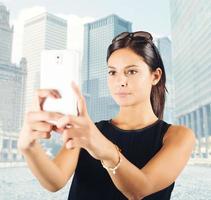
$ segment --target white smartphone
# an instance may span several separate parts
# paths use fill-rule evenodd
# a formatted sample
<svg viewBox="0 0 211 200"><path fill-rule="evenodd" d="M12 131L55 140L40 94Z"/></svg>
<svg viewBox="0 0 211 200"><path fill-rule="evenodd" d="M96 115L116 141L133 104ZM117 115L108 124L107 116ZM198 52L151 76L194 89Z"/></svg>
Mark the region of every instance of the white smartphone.
<svg viewBox="0 0 211 200"><path fill-rule="evenodd" d="M74 81L79 87L79 52L75 50L43 50L41 55L40 84L40 88L47 89L55 89L59 91L61 98L57 99L49 98L46 99L43 106L43 110L47 111L58 112L65 114L69 114L77 116L77 99L71 87L71 81ZM49 122L55 124L54 120Z"/></svg>

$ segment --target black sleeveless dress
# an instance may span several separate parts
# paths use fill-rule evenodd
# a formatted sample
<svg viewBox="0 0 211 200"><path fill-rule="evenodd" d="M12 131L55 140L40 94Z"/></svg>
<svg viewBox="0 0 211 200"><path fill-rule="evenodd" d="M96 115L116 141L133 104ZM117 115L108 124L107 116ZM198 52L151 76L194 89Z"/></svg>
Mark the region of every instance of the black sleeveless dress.
<svg viewBox="0 0 211 200"><path fill-rule="evenodd" d="M162 139L168 128L171 125L166 122L162 120L158 120L152 124L148 126L141 129L131 130L123 130L112 124L111 120L104 120L94 123L105 137L106 137L115 144L121 149L121 153L132 163L139 168L144 167L149 160L159 151L162 146ZM93 158L85 149L81 148L78 162L69 192L68 200L128 200L117 188L114 184L106 169L103 168L100 161ZM162 190L152 194L144 198L144 200L169 200L171 196L172 191L174 187L175 181L169 186Z"/></svg>

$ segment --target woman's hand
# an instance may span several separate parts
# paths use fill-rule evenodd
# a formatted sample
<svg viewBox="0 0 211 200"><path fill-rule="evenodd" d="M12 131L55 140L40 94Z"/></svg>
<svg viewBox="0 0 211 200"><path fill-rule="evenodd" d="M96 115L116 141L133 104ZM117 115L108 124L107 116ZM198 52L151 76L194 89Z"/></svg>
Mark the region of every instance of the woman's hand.
<svg viewBox="0 0 211 200"><path fill-rule="evenodd" d="M112 144L98 129L92 121L89 116L87 111L86 102L84 97L81 93L79 88L73 81L71 85L72 87L74 92L77 98L77 108L78 112L77 116L73 115L66 115L58 120L57 123L57 128L61 128L64 129L62 136L63 142L66 143L66 148L82 147L88 151L90 155L96 159L102 160L103 159L108 159L109 154L109 150Z"/></svg>
<svg viewBox="0 0 211 200"><path fill-rule="evenodd" d="M45 121L56 120L64 116L63 114L54 112L47 112L43 111L43 105L47 97L56 98L61 98L60 94L56 90L38 89L36 92L32 102L32 106L31 107L25 116L23 126L19 136L18 143L18 148L21 150L26 150L30 148L35 143L37 139L49 139L51 136L50 132L53 130L58 132L62 132L63 130L64 129L59 129L54 125L50 123L49 123Z"/></svg>

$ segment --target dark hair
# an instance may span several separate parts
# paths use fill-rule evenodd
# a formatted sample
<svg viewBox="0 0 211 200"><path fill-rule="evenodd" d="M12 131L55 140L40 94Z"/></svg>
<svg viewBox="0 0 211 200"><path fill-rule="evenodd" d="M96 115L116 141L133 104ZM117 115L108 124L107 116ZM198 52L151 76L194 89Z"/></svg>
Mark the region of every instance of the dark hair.
<svg viewBox="0 0 211 200"><path fill-rule="evenodd" d="M162 59L158 50L152 40L151 41L147 40L140 39L139 37L129 38L131 37L125 37L125 38L118 40L114 42L108 47L107 54L107 62L112 53L117 50L123 48L128 48L132 50L135 53L143 58L145 63L150 67L151 72L155 71L158 67L161 68L162 72L161 78L157 84L152 86L151 94L150 95L150 99L153 111L155 114L159 119L163 119L163 115L165 103L166 92L168 92L168 91L165 85L166 81L166 78L165 71Z"/></svg>

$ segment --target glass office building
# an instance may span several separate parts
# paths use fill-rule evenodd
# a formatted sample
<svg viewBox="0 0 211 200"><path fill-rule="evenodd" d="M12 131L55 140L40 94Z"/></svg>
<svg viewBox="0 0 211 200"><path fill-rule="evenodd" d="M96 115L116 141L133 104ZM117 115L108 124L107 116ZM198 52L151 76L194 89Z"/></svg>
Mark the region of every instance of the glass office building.
<svg viewBox="0 0 211 200"><path fill-rule="evenodd" d="M10 14L5 5L0 2L0 63L3 64L10 64L11 60L12 46L11 47L12 43L13 31L13 27L10 27L9 20L9 16Z"/></svg>
<svg viewBox="0 0 211 200"><path fill-rule="evenodd" d="M177 121L178 124L183 124L193 129L196 135L197 141L194 153L194 157L211 157L211 78L210 80L211 74L211 0L196 0L194 1L170 0L171 14L173 58L173 65L175 80L175 109Z"/></svg>
<svg viewBox="0 0 211 200"><path fill-rule="evenodd" d="M171 40L167 37L156 38L156 45L159 51L163 62L166 75L166 87L168 91L168 93L166 93L166 98L164 111L164 115L163 119L167 122L172 124L175 123L175 114L174 112L175 108L175 104L174 83L174 79L172 71L172 53Z"/></svg>
<svg viewBox="0 0 211 200"><path fill-rule="evenodd" d="M114 14L113 14L90 23L85 24L84 31L84 43L83 62L80 71L81 76L80 80L82 91L86 99L88 111L93 121L96 121L110 118L116 114L119 108L119 107L109 94L107 83L107 65L106 61L107 49L110 44L112 39L118 34L125 31L131 31L132 23Z"/></svg>
<svg viewBox="0 0 211 200"><path fill-rule="evenodd" d="M9 24L9 13L6 7L0 2L0 92L1 96L0 101L0 164L3 161L13 161L21 159L21 156L18 152L17 145L18 133L22 124L23 120L22 115L23 117L25 83L26 73L26 62L23 58L18 66L11 63L11 59L13 30Z"/></svg>
<svg viewBox="0 0 211 200"><path fill-rule="evenodd" d="M51 50L49 49L61 50L66 49L67 43L67 21L61 18L46 12L45 13L38 15L27 20L24 24L24 36L23 53L23 57L25 57L27 62L27 73L26 94L26 98L25 113L31 104L35 89L38 89L40 86L40 76L41 54L42 50Z"/></svg>

